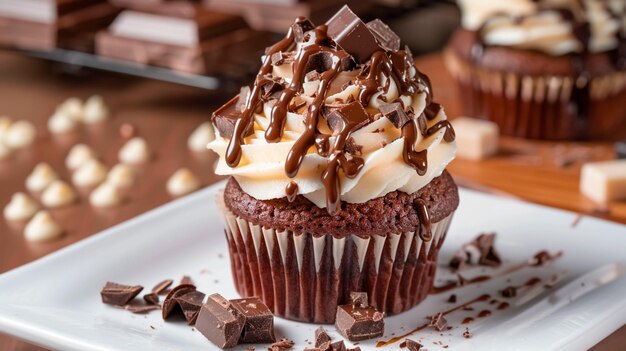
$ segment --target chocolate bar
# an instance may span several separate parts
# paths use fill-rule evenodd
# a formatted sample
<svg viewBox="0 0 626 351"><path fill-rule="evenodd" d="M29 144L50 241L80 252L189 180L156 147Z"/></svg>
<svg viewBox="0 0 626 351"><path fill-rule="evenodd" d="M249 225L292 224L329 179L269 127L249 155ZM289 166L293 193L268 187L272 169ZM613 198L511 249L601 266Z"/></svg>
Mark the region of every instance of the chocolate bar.
<svg viewBox="0 0 626 351"><path fill-rule="evenodd" d="M0 46L12 47L24 49L51 50L57 47L85 51L92 51L95 33L109 24L119 12L118 8L103 0L45 0L34 2L27 2L20 0L2 0L0 4Z"/></svg>

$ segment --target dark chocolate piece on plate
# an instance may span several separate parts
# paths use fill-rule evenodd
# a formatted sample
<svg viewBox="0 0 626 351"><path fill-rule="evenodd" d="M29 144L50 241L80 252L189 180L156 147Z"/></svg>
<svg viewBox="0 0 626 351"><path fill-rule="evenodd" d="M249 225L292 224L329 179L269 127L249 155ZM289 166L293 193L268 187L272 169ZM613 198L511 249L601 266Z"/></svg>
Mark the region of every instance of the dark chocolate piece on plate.
<svg viewBox="0 0 626 351"><path fill-rule="evenodd" d="M111 282L107 282L101 291L102 302L106 304L114 305L119 306L123 306L127 304L140 293L143 289L143 287L138 285L136 286L131 286L119 284Z"/></svg>
<svg viewBox="0 0 626 351"><path fill-rule="evenodd" d="M442 331L446 328L448 324L446 319L444 318L443 313L439 313L431 317L431 321L430 319L429 325L439 331Z"/></svg>
<svg viewBox="0 0 626 351"><path fill-rule="evenodd" d="M193 325L195 324L201 307L205 296L205 294L196 290L197 291L191 291L181 296L175 298L181 309L188 324Z"/></svg>
<svg viewBox="0 0 626 351"><path fill-rule="evenodd" d="M420 351L423 346L422 344L411 339L406 339L405 342L406 346L409 351Z"/></svg>
<svg viewBox="0 0 626 351"><path fill-rule="evenodd" d="M451 294L447 301L449 303L456 303L457 301L457 296L455 294Z"/></svg>
<svg viewBox="0 0 626 351"><path fill-rule="evenodd" d="M367 62L373 53L382 49L378 43L374 35L363 21L346 5L337 12L332 18L327 21L328 30L327 31L329 37L340 47L349 53L355 58L357 62L362 63Z"/></svg>
<svg viewBox="0 0 626 351"><path fill-rule="evenodd" d="M152 293L154 293L158 295L166 291L166 289L170 287L172 285L173 281L172 279L167 279L165 280L164 280L155 285L152 289Z"/></svg>
<svg viewBox="0 0 626 351"><path fill-rule="evenodd" d="M501 295L504 297L508 298L512 298L516 296L517 294L517 290L515 287L511 286L510 286L501 291Z"/></svg>
<svg viewBox="0 0 626 351"><path fill-rule="evenodd" d="M400 49L400 45L401 41L399 36L380 19L376 19L367 23L367 26L374 35L382 47L390 51L397 51Z"/></svg>
<svg viewBox="0 0 626 351"><path fill-rule="evenodd" d="M294 342L285 338L282 339L272 344L268 349L268 351L282 351L292 349L294 345Z"/></svg>
<svg viewBox="0 0 626 351"><path fill-rule="evenodd" d="M160 310L161 308L160 306L156 305L126 305L124 308L131 313L140 314L146 313L151 311Z"/></svg>
<svg viewBox="0 0 626 351"><path fill-rule="evenodd" d="M293 31L294 39L298 43L305 41L305 33L315 28L313 24L310 20L300 17L292 24L291 29Z"/></svg>
<svg viewBox="0 0 626 351"><path fill-rule="evenodd" d="M351 341L357 341L370 339L383 336L384 330L384 315L371 306L362 307L351 304L341 305L337 307L337 311L335 325L339 333Z"/></svg>
<svg viewBox="0 0 626 351"><path fill-rule="evenodd" d="M196 287L194 285L186 284L184 285L179 285L171 290L168 294L163 302L162 311L162 316L164 320L168 319L175 311L179 311L182 315L183 312L181 308L177 299L179 297L196 290Z"/></svg>
<svg viewBox="0 0 626 351"><path fill-rule="evenodd" d="M326 117L327 122L330 128L335 132L343 132L346 128L351 131L355 131L367 124L369 121L369 115L358 100L351 103L343 105L339 108L329 113Z"/></svg>
<svg viewBox="0 0 626 351"><path fill-rule="evenodd" d="M314 345L319 348L320 347L325 343L327 343L331 341L330 337L322 325L315 330L315 340Z"/></svg>
<svg viewBox="0 0 626 351"><path fill-rule="evenodd" d="M390 120L395 127L399 129L403 127L406 123L410 121L409 117L405 112L401 102L394 102L380 105L379 109L383 116Z"/></svg>
<svg viewBox="0 0 626 351"><path fill-rule="evenodd" d="M246 343L269 343L275 341L274 328L274 316L268 307L257 297L232 300L231 301L232 306L240 312L245 318L244 328L239 342Z"/></svg>
<svg viewBox="0 0 626 351"><path fill-rule="evenodd" d="M330 350L333 351L347 351L345 344L343 340L339 340L330 344Z"/></svg>
<svg viewBox="0 0 626 351"><path fill-rule="evenodd" d="M619 141L614 144L614 148L616 156L619 159L626 159L626 139Z"/></svg>
<svg viewBox="0 0 626 351"><path fill-rule="evenodd" d="M232 138L235 125L237 121L241 116L241 111L237 109L238 105L239 96L236 96L218 109L213 113L212 120L215 126L219 132L221 137L228 138ZM248 128L248 130L244 133L244 137L250 135L252 132L252 128Z"/></svg>
<svg viewBox="0 0 626 351"><path fill-rule="evenodd" d="M501 265L501 260L500 256L494 247L495 233L480 234L475 241L481 253L481 256L479 260L479 264L489 266L495 267Z"/></svg>
<svg viewBox="0 0 626 351"><path fill-rule="evenodd" d="M158 305L159 303L159 297L157 293L151 292L152 293L145 294L143 297L143 298L146 302L147 303L153 305Z"/></svg>
<svg viewBox="0 0 626 351"><path fill-rule="evenodd" d="M210 341L217 346L224 349L236 346L239 340L245 324L245 318L241 312L235 308L231 302L218 294L213 294L208 297L207 302L203 304L198 315L195 327L199 331Z"/></svg>

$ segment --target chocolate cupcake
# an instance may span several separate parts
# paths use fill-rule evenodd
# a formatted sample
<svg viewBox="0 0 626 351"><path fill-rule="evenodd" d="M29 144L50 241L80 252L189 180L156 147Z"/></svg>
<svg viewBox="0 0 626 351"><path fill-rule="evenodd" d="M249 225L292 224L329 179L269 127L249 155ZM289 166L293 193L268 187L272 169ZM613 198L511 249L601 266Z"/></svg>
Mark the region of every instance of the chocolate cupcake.
<svg viewBox="0 0 626 351"><path fill-rule="evenodd" d="M259 296L278 316L307 322L333 323L338 305L347 302L351 291L367 291L371 305L390 314L398 313L414 306L426 297L433 283L438 253L458 204L457 186L445 169L456 153L453 131L441 106L433 102L429 79L415 68L410 50L400 48L400 39L380 19L364 24L349 8L345 7L323 25L315 26L307 19L297 18L284 39L268 49L253 86L242 88L239 95L214 112L212 119L219 136L208 146L220 155L215 173L232 176L217 201L224 215L233 276L237 290L243 296Z"/></svg>
<svg viewBox="0 0 626 351"><path fill-rule="evenodd" d="M621 0L576 0L554 1L546 0L486 1L458 0L462 10L462 26L453 36L445 52L447 67L459 84L465 114L492 120L498 124L503 134L535 139L554 140L574 140L624 137L626 132L626 4Z"/></svg>

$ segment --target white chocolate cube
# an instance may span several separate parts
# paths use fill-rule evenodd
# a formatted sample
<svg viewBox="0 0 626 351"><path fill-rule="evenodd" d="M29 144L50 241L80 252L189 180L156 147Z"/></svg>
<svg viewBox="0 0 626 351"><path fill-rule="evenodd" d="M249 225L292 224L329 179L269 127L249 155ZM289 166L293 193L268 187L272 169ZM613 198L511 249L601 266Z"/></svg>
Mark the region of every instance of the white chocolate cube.
<svg viewBox="0 0 626 351"><path fill-rule="evenodd" d="M456 134L457 156L461 158L473 160L480 160L494 155L498 152L499 134L499 127L494 123L489 121L466 117L460 117L451 121Z"/></svg>
<svg viewBox="0 0 626 351"><path fill-rule="evenodd" d="M604 202L614 200L626 199L626 159L622 160L616 160L588 163L582 166L580 184L580 189L583 194L592 199L600 202Z"/></svg>

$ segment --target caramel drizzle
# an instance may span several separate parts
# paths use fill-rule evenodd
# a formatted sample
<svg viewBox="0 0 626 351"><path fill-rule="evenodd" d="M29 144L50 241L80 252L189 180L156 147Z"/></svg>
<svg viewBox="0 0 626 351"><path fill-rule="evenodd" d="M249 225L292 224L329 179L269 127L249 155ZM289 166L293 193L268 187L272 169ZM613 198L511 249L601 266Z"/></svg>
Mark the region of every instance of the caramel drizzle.
<svg viewBox="0 0 626 351"><path fill-rule="evenodd" d="M329 54L332 59L332 67L321 74L320 81L314 100L307 108L305 119L305 130L295 142L288 154L285 164L285 173L290 178L295 178L306 155L314 145L318 154L329 159L321 176L326 192L327 209L330 214L336 214L341 204L339 175L341 171L348 178L356 177L364 165L363 159L350 154L344 150L347 141L357 124L349 122L335 136L334 143L330 143L330 136L319 132L317 128L321 111L330 85L341 69L341 62L350 56L346 51L336 48L327 34L325 24L314 28L310 39L312 43L303 47L295 56L292 68L293 76L291 83L280 94L276 104L272 107L269 126L265 132L266 142L279 142L282 137L288 109L293 99L302 89L308 61L312 54L321 52ZM426 88L427 107L438 104L432 103L431 87L428 78L419 71L414 79L410 77L409 68L413 66L408 51L390 53L380 50L372 55L369 69L365 69L357 78L356 84L360 87L359 100L365 107L370 99L380 88L381 72L388 80L393 79L402 94L417 92L419 82ZM236 167L241 159L245 133L253 126L253 114L261 101L263 86L271 81L266 77L272 71L271 55L277 52L286 50L294 44L294 35L291 28L285 38L268 49L262 66L255 80L254 86L246 98L241 116L235 123L234 131L226 152L226 162L231 167ZM404 160L415 169L419 175L425 175L427 168L427 150L415 151L415 145L420 131L423 136L431 135L446 127L444 139L448 141L454 141L454 133L449 123L439 123L428 129L418 127L416 119L412 118L402 129L402 134L405 138L403 154ZM424 232L430 232L430 222L426 207L420 207L419 214L423 227L429 229ZM289 201L293 201L297 195L297 183L291 181L286 187L286 193ZM390 85L385 83L384 90L388 91Z"/></svg>

